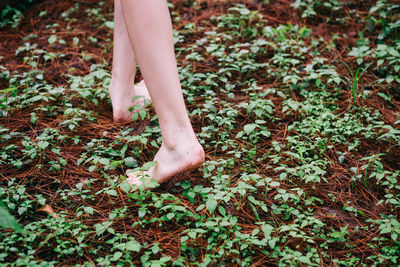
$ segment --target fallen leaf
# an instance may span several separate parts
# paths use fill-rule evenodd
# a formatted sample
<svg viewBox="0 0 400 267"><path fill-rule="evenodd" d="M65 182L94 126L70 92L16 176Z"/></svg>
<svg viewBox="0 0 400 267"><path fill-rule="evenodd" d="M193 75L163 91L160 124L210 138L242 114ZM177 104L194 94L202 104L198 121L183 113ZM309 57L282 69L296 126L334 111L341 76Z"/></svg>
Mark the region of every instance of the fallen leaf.
<svg viewBox="0 0 400 267"><path fill-rule="evenodd" d="M58 216L55 212L54 209L49 205L47 204L45 205L35 211L38 212L44 212L56 219L58 218Z"/></svg>

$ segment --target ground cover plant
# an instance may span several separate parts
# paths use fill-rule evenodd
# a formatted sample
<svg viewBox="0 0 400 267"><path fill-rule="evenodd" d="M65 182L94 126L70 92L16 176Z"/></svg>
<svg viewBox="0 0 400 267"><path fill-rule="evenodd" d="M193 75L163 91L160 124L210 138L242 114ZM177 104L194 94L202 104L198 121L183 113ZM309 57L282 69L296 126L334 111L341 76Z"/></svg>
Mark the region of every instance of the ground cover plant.
<svg viewBox="0 0 400 267"><path fill-rule="evenodd" d="M333 265L394 266L400 264L400 186L398 180L400 169L400 75L400 3L396 1L285 0L273 1L211 1L173 0L169 1L174 27L174 37L183 90L191 120L206 151L206 162L200 169L183 174L152 190L131 192L124 179L126 169L141 166L152 159L161 142L157 119L151 106L141 109L129 123L113 123L107 89L110 81L113 17L112 1L71 0L51 1L45 0L14 19L3 22L0 32L0 264L5 265L141 265L145 266L270 265Z"/></svg>

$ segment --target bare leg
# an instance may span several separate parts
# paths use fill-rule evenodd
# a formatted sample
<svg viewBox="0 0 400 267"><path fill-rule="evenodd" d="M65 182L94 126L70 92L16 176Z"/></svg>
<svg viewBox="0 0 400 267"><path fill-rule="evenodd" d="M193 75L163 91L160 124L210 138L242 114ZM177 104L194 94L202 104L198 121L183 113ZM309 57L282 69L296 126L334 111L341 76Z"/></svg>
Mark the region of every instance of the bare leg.
<svg viewBox="0 0 400 267"><path fill-rule="evenodd" d="M204 150L197 140L188 116L183 98L175 56L171 21L167 4L165 0L121 0L123 12L127 28L137 61L147 85L154 106L157 113L162 134L162 144L154 159L159 164L149 170L148 174L152 178L161 183L177 173L198 167L204 162ZM128 183L140 185L137 174L128 174Z"/></svg>
<svg viewBox="0 0 400 267"><path fill-rule="evenodd" d="M131 120L131 113L128 109L133 105L143 105L144 99L138 99L134 102L131 100L137 95L142 95L146 98L150 98L144 81L141 81L138 85L134 86L134 80L136 72L136 63L134 54L125 23L122 11L121 0L115 0L114 25L114 41L113 56L112 77L109 89L110 96L113 108L113 115L114 121L119 122Z"/></svg>

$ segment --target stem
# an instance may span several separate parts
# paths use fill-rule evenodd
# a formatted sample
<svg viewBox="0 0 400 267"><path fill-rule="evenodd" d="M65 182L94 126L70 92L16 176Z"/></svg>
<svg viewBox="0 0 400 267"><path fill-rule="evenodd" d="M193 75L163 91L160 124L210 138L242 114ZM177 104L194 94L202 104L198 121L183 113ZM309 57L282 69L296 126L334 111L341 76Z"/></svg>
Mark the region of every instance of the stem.
<svg viewBox="0 0 400 267"><path fill-rule="evenodd" d="M356 90L358 82L360 68L357 68L356 75L355 73L354 81L352 89L353 101L355 105L356 102L356 98L357 98L356 94Z"/></svg>

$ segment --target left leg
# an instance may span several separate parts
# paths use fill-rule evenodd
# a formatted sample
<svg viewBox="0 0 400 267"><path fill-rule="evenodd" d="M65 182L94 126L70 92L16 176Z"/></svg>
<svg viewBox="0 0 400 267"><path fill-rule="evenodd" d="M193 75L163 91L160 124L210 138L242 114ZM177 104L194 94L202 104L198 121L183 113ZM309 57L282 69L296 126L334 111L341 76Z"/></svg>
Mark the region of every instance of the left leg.
<svg viewBox="0 0 400 267"><path fill-rule="evenodd" d="M121 0L114 0L114 40L113 55L112 76L109 89L110 96L113 108L113 115L114 121L118 122L129 121L131 118L131 113L128 109L133 105L143 104L144 98L134 101L131 100L137 95L143 96L148 99L150 99L145 83L142 80L138 85L134 86L134 80L136 72L136 62L135 57L124 20L121 4Z"/></svg>

